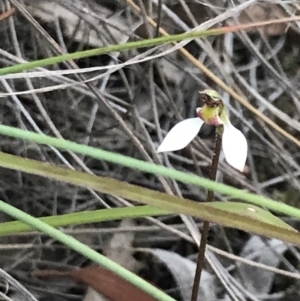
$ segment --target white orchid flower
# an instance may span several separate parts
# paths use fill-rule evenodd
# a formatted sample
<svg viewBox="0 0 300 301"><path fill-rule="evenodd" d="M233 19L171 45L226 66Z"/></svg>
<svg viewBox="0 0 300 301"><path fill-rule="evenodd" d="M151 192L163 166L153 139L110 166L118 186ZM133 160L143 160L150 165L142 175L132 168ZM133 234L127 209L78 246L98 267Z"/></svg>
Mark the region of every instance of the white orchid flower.
<svg viewBox="0 0 300 301"><path fill-rule="evenodd" d="M244 171L247 157L248 147L247 141L242 132L233 126L230 121L225 107L218 93L213 90L205 90L199 93L204 94L204 99L205 105L201 108L197 108L196 110L198 117L193 118L189 118L178 123L170 130L157 150L158 153L172 151L176 151L185 148L198 134L203 124L206 123L217 126L223 126L222 143L222 149L224 153L226 161L234 168L242 172Z"/></svg>

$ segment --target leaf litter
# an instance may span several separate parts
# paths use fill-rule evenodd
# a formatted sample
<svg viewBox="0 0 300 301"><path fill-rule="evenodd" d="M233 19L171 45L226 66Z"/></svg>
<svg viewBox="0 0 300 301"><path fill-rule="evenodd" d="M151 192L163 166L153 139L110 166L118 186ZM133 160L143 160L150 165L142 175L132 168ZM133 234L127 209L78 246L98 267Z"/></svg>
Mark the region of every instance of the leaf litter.
<svg viewBox="0 0 300 301"><path fill-rule="evenodd" d="M184 118L193 117L193 113L199 105L198 91L209 87L217 90L228 103L234 123L242 129L250 142L249 175L239 176L223 161L218 175L226 183L299 206L299 167L298 148L268 127L221 90L202 72L196 68L176 51L154 61L149 70L147 63L135 64L105 75L93 82L113 107L122 117L133 134L151 156L168 130L176 123ZM185 47L228 85L240 89L254 106L297 138L300 134L293 124L299 119L299 32L298 23L287 26L269 26L257 32L237 33L189 43ZM78 83L75 74L42 78L0 80L1 93L11 93L1 101L1 120L5 124L52 134L58 133L68 139L144 159L142 150L132 144L132 140L89 88ZM73 51L147 37L154 29L144 24L143 16L132 9L127 1L59 1L24 0L25 7L53 39L64 49ZM82 299L86 293L86 286L79 286L70 281L45 280L28 277L28 270L70 270L88 267L90 263L65 247L39 234L32 236L14 236L1 239L2 250L1 266L41 301L53 296L67 300ZM133 245L131 251L109 245L113 240L109 231L101 234L101 229L110 229L112 234L120 228L118 222L102 223L86 229L69 227L68 231L87 230L91 232L76 236L81 240L119 261L135 267L134 248L146 248L163 261L173 276L173 287L179 287L179 297L186 301L189 293L187 289L192 278L193 256L198 252L195 245L166 230L155 230L149 221L141 220L133 226L125 225L132 238L125 235ZM35 216L44 216L123 205L125 201L80 188L13 171L1 170L1 198ZM230 277L221 278L206 267L208 282L201 289L205 290L214 282L211 293L220 300L229 295L233 298L251 293L252 301L262 295L267 301L273 292L282 293L277 300L288 300L289 294L297 300L297 281L288 286L285 276L244 264L216 255L214 263L221 272L230 268ZM56 164L85 169L96 174L111 177L153 189L164 191L167 187L157 177L88 158L78 158L67 153L3 137L0 143L3 151ZM255 236L232 229L218 230L218 226L212 226L210 240L212 246L272 267L280 267L294 273L299 264L298 259L290 262L287 250L299 258L298 250L274 240L264 242ZM48 57L53 54L45 37L41 36L31 19L19 12L13 16L0 22L2 41L0 49L2 67L26 60L31 60ZM221 15L231 5L238 7L239 3L232 1L184 1L163 1L162 14L162 26L170 33L178 33ZM165 163L177 169L208 176L213 133L210 126L202 129L192 151L188 148L167 156ZM300 10L296 3L283 1L269 2L243 1L250 4L235 16L239 22L258 21L296 14ZM132 51L124 54L107 55L77 61L79 68L111 65L134 58L141 53ZM173 182L183 196L201 202L205 191ZM178 217L160 217L159 222L189 234ZM157 15L156 1L145 1L145 11L155 19ZM186 267L183 272L169 262L172 257ZM6 0L1 3L2 12L8 11L11 6ZM55 84L73 84L64 88L54 89ZM62 64L50 68L59 71L66 69ZM6 295L13 296L15 282ZM291 221L292 226L299 230L299 222ZM45 89L44 93L33 93L34 89ZM224 24L235 22L232 18L224 20ZM115 234L116 242L124 241ZM217 195L217 200L225 200L223 196ZM1 216L1 221L7 221L7 216ZM104 70L88 76L99 75ZM26 94L18 95L23 90Z"/></svg>

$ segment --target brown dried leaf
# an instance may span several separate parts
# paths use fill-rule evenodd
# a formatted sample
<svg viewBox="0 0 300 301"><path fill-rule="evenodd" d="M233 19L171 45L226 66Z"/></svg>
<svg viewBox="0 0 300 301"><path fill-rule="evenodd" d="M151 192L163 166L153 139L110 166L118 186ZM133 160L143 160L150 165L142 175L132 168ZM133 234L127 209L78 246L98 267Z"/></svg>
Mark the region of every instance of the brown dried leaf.
<svg viewBox="0 0 300 301"><path fill-rule="evenodd" d="M69 277L75 280L75 281L83 283L100 293L107 298L112 301L130 301L134 300L145 301L158 301L152 297L124 279L120 277L114 273L100 266L96 267L91 266L91 267L82 268L74 270L68 272L64 272L53 270L36 271L32 274L37 277Z"/></svg>

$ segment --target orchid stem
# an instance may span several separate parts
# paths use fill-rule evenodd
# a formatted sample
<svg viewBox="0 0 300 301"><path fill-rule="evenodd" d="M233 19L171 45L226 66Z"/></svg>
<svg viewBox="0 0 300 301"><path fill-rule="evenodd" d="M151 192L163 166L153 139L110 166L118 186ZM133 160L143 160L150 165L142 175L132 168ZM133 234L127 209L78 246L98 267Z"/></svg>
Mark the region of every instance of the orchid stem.
<svg viewBox="0 0 300 301"><path fill-rule="evenodd" d="M209 228L209 221L204 221L202 228L202 233L200 241L199 251L198 255L196 268L193 286L192 291L191 301L197 301L199 291L201 276L204 264L205 256L205 252L207 243ZM217 173L220 154L221 150L222 140L222 134L223 128L218 127L216 130L215 144L213 157L212 160L210 172L210 180L215 181ZM207 193L206 202L212 202L214 197L214 191L208 189Z"/></svg>

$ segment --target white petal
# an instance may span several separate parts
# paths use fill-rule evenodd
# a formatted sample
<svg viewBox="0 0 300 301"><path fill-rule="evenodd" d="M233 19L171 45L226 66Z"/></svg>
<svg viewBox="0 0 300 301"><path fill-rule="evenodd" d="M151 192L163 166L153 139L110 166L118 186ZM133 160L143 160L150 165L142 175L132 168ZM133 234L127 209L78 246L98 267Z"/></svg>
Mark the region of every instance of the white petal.
<svg viewBox="0 0 300 301"><path fill-rule="evenodd" d="M236 128L228 121L224 125L224 131L222 139L222 146L224 153L226 161L232 166L238 170L242 172L244 171L248 150L248 144L246 139L242 132Z"/></svg>
<svg viewBox="0 0 300 301"><path fill-rule="evenodd" d="M194 118L190 118L182 121L175 125L167 134L165 138L162 143L157 150L158 153L162 152L173 151L179 150L185 148L196 136L199 132L204 122L198 117Z"/></svg>

